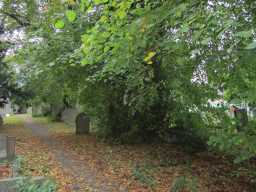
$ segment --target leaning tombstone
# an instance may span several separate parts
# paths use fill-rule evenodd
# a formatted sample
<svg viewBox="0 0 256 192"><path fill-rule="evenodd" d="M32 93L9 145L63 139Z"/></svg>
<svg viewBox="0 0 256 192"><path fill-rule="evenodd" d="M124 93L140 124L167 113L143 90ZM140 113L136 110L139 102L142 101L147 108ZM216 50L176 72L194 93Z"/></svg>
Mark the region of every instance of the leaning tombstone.
<svg viewBox="0 0 256 192"><path fill-rule="evenodd" d="M237 123L237 127L238 131L242 131L248 124L248 117L247 110L245 109L237 109L235 112L235 116L238 122Z"/></svg>
<svg viewBox="0 0 256 192"><path fill-rule="evenodd" d="M4 160L7 159L7 136L4 135L0 135L0 160Z"/></svg>
<svg viewBox="0 0 256 192"><path fill-rule="evenodd" d="M15 157L15 145L16 141L14 137L10 137L5 135L0 135L0 160L5 160L12 161Z"/></svg>
<svg viewBox="0 0 256 192"><path fill-rule="evenodd" d="M76 118L76 134L78 135L87 134L89 133L90 125L90 120L88 116L84 113L80 113Z"/></svg>
<svg viewBox="0 0 256 192"><path fill-rule="evenodd" d="M3 125L3 118L0 114L0 129Z"/></svg>
<svg viewBox="0 0 256 192"><path fill-rule="evenodd" d="M16 139L17 138L13 137L8 136L7 139L7 159L11 161L15 159L15 149Z"/></svg>

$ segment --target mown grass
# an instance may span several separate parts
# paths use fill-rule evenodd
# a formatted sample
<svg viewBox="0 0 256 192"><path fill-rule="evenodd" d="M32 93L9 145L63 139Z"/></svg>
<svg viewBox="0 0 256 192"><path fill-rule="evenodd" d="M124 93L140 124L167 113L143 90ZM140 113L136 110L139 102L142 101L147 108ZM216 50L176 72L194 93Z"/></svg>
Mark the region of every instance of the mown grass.
<svg viewBox="0 0 256 192"><path fill-rule="evenodd" d="M48 124L50 134L51 133L58 133L67 134L71 134L75 133L75 129L74 127L70 127L70 126L62 122L52 122Z"/></svg>
<svg viewBox="0 0 256 192"><path fill-rule="evenodd" d="M68 125L62 122L56 122L52 121L49 117L34 117L33 120L34 123L36 123L46 126L49 130L50 133L59 133L70 134L75 133L75 128Z"/></svg>
<svg viewBox="0 0 256 192"><path fill-rule="evenodd" d="M4 124L7 125L22 125L24 122L24 115L12 115L8 117L5 117L4 120Z"/></svg>
<svg viewBox="0 0 256 192"><path fill-rule="evenodd" d="M10 136L14 136L15 137L21 135L26 135L31 133L31 130L26 128L25 125L25 121L26 115L12 115L8 117L5 117L4 120L4 126L0 129L0 133L2 134L6 134Z"/></svg>
<svg viewBox="0 0 256 192"><path fill-rule="evenodd" d="M48 117L33 117L33 121L34 123L45 124L51 123L51 119Z"/></svg>

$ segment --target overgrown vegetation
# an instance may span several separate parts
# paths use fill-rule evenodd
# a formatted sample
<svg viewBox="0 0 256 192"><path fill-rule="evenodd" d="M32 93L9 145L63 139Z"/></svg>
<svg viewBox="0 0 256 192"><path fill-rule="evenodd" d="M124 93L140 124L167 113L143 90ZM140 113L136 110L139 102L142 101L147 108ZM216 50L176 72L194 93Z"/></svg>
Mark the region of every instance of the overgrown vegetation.
<svg viewBox="0 0 256 192"><path fill-rule="evenodd" d="M173 185L170 190L170 192L181 192L185 190L188 190L192 192L197 192L197 186L196 179L194 178L190 179L186 178L188 177L182 176L180 177L179 177L175 180Z"/></svg>
<svg viewBox="0 0 256 192"><path fill-rule="evenodd" d="M18 192L54 192L56 191L56 187L54 183L50 181L47 181L41 184L38 184L30 180L20 180L18 184L17 185Z"/></svg>
<svg viewBox="0 0 256 192"><path fill-rule="evenodd" d="M256 98L255 32L256 6L255 1L249 0L190 1L140 0L121 1L117 0L105 0L83 1L67 0L69 1L41 1L37 3L28 1L3 2L1 15L9 18L8 25L15 21L23 26L25 35L22 44L22 49L17 50L14 55L7 56L5 60L10 65L19 63L18 81L22 83L23 89L33 93L32 103L47 103L51 109L51 115L58 119L59 112L64 108L79 105L89 114L94 123L96 133L104 137L130 143L158 141L162 140L198 148L207 144L216 149L226 152L235 156L237 163L256 156L255 143L255 121L250 121L248 125L244 126L242 131L238 130L234 119L227 115L228 107L214 107L210 105L209 101L222 99L228 102L235 98L253 106ZM14 6L21 7L13 13L17 17L9 16Z"/></svg>
<svg viewBox="0 0 256 192"><path fill-rule="evenodd" d="M140 166L136 165L138 166L134 166L133 170L133 174L132 172L134 178L136 179L144 185L146 185L148 187L153 188L156 184L155 177L154 179L153 172L154 172L153 168L148 165Z"/></svg>

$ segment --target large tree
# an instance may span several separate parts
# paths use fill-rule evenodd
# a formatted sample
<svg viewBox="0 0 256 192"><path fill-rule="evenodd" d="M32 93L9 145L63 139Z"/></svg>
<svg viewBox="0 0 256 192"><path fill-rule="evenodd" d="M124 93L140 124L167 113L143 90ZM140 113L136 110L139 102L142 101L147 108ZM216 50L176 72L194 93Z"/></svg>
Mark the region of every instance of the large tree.
<svg viewBox="0 0 256 192"><path fill-rule="evenodd" d="M115 0L75 1L48 1L39 10L38 19L27 22L17 22L32 26L27 34L26 44L17 56L24 67L25 80L40 101L55 103L67 97L79 100L85 110L94 120L98 132L106 136L127 140L148 139L163 137L168 137L174 129L178 129L192 137L191 130L194 135L210 139L210 144L221 149L233 151L238 148L238 154L248 157L255 155L253 145L241 145L241 143L251 143L251 138L237 132L232 120L227 116L223 108L216 109L209 106L209 100L238 98L250 101L255 100L255 47L255 2L247 0L191 1L175 1L153 0L141 1L133 0L123 1ZM224 95L219 93L224 90Z"/></svg>
<svg viewBox="0 0 256 192"><path fill-rule="evenodd" d="M31 15L35 15L33 13L35 1L11 1L3 0L0 5L0 96L2 104L6 102L6 98L12 96L25 96L23 91L17 87L17 82L14 81L13 77L15 70L4 61L4 59L8 53L12 54L22 45L21 39L22 34L30 24Z"/></svg>

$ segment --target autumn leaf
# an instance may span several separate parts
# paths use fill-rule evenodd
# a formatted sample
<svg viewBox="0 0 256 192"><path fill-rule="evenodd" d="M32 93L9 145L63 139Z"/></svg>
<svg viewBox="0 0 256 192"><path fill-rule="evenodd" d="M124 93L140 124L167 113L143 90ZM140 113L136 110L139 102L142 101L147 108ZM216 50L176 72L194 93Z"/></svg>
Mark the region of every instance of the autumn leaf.
<svg viewBox="0 0 256 192"><path fill-rule="evenodd" d="M156 52L152 51L150 51L146 56L144 59L145 62L150 65L153 64L152 59L156 54Z"/></svg>

